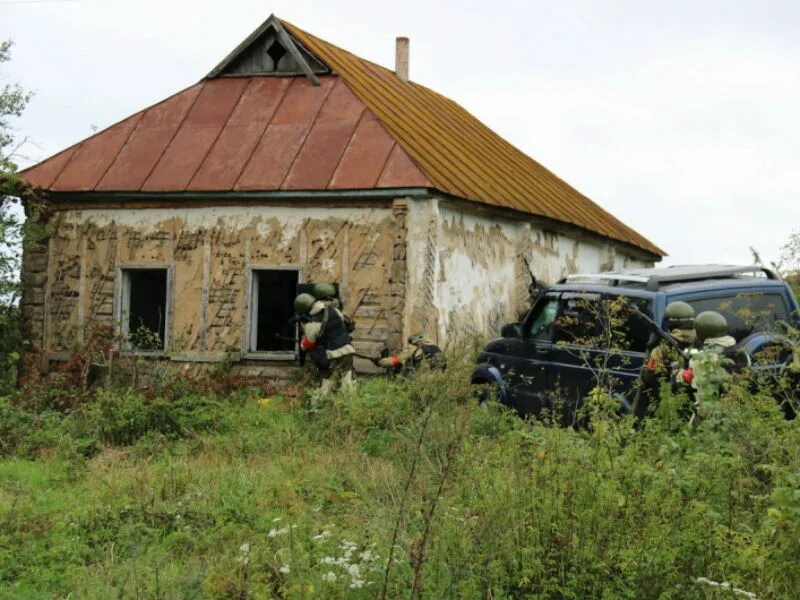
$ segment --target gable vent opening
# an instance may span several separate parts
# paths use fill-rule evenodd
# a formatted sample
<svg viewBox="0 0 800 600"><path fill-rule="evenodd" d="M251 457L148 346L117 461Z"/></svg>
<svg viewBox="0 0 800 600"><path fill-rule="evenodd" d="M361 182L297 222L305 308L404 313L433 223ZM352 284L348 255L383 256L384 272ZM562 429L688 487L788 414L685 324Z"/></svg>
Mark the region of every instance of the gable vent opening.
<svg viewBox="0 0 800 600"><path fill-rule="evenodd" d="M273 62L274 70L278 70L278 64L281 59L286 55L287 51L276 39L270 46L267 50L267 54L269 55Z"/></svg>

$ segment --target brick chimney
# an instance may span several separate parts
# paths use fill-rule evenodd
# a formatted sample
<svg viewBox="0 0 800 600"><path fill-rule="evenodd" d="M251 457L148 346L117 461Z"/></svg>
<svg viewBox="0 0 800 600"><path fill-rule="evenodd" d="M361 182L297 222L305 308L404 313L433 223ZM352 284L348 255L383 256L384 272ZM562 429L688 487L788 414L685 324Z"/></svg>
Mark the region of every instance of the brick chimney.
<svg viewBox="0 0 800 600"><path fill-rule="evenodd" d="M409 79L409 38L405 37L396 37L396 54L395 73L400 80L407 83Z"/></svg>

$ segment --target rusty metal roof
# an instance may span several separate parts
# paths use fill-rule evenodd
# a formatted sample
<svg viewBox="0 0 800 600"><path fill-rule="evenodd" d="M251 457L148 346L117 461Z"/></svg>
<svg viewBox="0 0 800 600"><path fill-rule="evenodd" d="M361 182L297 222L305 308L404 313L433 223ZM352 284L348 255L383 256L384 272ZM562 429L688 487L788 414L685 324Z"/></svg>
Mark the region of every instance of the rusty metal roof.
<svg viewBox="0 0 800 600"><path fill-rule="evenodd" d="M342 77L324 76L316 87L304 77L250 77L207 79L106 129L23 172L26 178L34 186L53 192L139 192L325 190L432 187L430 181L389 134L369 108L354 93Z"/></svg>
<svg viewBox="0 0 800 600"><path fill-rule="evenodd" d="M318 86L305 77L223 77L206 79L100 132L23 172L27 180L37 187L54 192L164 192L315 190L342 190L416 187L434 188L453 196L533 214L576 226L634 246L661 257L664 252L485 126L458 104L417 83L400 81L392 71L353 55L286 22L279 21L291 35L332 70L334 75L320 76Z"/></svg>

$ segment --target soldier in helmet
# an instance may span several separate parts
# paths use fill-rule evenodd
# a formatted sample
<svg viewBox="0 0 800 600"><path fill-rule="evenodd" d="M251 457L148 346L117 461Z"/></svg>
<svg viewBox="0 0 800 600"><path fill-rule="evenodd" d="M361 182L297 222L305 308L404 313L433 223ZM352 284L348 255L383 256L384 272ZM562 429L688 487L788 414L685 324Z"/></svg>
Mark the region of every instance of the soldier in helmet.
<svg viewBox="0 0 800 600"><path fill-rule="evenodd" d="M352 333L355 328L355 323L352 317L344 311L343 307L338 295L335 284L324 282L314 283L311 293L314 297L327 305L339 310L344 319L348 332Z"/></svg>
<svg viewBox="0 0 800 600"><path fill-rule="evenodd" d="M348 380L352 378L354 347L342 313L338 308L315 298L312 294L302 293L297 296L294 302L295 313L301 320L303 333L301 347L313 361L321 377L326 380L343 377Z"/></svg>
<svg viewBox="0 0 800 600"><path fill-rule="evenodd" d="M691 359L688 368L680 370L676 378L691 386L694 392L696 411L689 422L694 421L696 415L700 413L704 403L717 397L728 376L722 364L722 356L725 350L735 345L736 341L728 332L728 326L727 321L723 315L715 311L704 311L697 316L695 323L698 339L699 350Z"/></svg>
<svg viewBox="0 0 800 600"><path fill-rule="evenodd" d="M699 314L696 320L696 328L698 339L702 349L714 349L723 350L736 344L736 340L729 334L728 326L726 318L721 314L715 311L706 311Z"/></svg>
<svg viewBox="0 0 800 600"><path fill-rule="evenodd" d="M695 379L696 366L705 358L710 357L711 362L715 364L719 363L719 358L726 349L736 345L736 340L729 335L727 321L723 315L715 311L704 311L697 316L695 323L698 346L698 352L693 357L688 367L679 371L676 375L676 381L687 383L697 390L697 383Z"/></svg>
<svg viewBox="0 0 800 600"><path fill-rule="evenodd" d="M424 333L419 332L412 335L407 339L408 345L398 354L373 360L375 365L397 372L410 372L420 367L423 362L427 363L429 367L435 367L439 361L441 352L438 346L428 339Z"/></svg>
<svg viewBox="0 0 800 600"><path fill-rule="evenodd" d="M692 306L682 301L675 301L666 306L665 317L671 335L682 347L685 352L690 350L695 346L697 338L695 327L695 312ZM655 387L659 377L670 377L676 369L680 367L682 358L674 347L663 342L651 350L642 373L643 382L651 387Z"/></svg>

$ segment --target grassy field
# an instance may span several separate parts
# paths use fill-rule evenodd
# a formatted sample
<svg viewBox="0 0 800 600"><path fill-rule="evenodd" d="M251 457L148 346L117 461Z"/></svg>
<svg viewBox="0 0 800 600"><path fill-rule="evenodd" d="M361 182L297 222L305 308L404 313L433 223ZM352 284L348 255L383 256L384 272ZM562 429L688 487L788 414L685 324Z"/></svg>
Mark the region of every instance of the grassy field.
<svg viewBox="0 0 800 600"><path fill-rule="evenodd" d="M100 391L93 402L65 413L17 398L2 399L0 409L0 598L729 598L734 597L795 598L800 587L800 433L797 423L784 421L771 398L751 395L736 385L694 428L686 426L682 398L664 397L655 416L642 425L612 415L599 395L593 408L592 428L581 432L521 421L498 407L478 408L469 398L467 363L409 379L366 378L352 391L325 398L293 394L267 396L247 388L229 395L187 393L167 401L124 390Z"/></svg>

